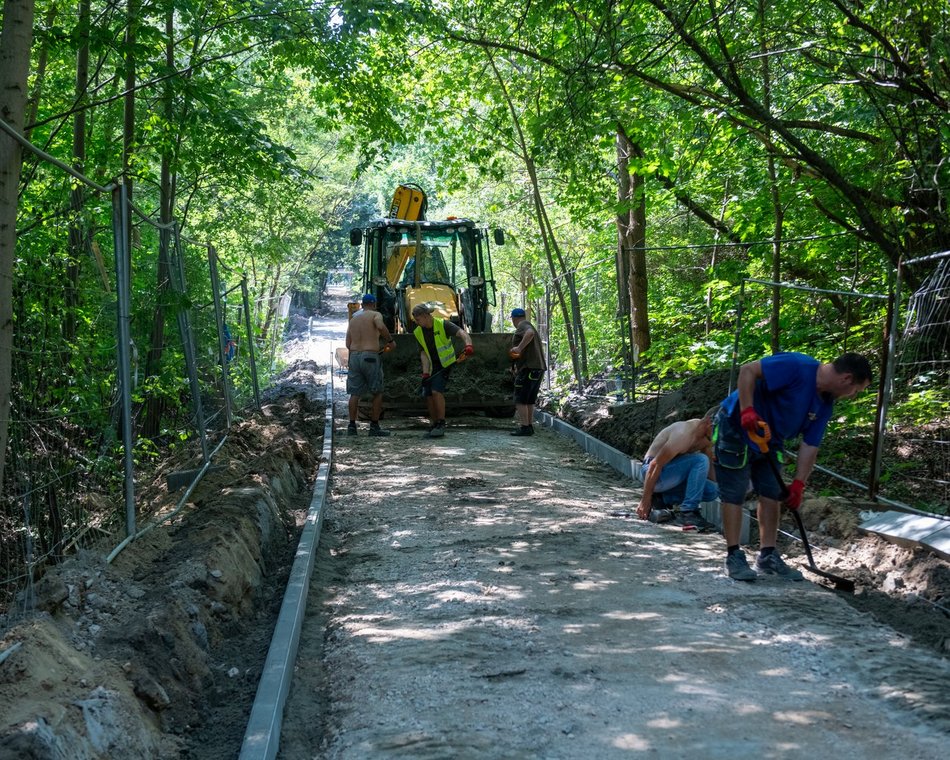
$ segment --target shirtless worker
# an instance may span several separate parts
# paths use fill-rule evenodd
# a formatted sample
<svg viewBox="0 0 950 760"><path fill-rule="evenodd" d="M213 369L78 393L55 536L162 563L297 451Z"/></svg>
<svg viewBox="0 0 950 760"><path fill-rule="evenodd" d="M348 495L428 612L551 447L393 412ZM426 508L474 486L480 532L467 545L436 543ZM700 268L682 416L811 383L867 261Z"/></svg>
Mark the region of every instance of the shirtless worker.
<svg viewBox="0 0 950 760"><path fill-rule="evenodd" d="M361 309L353 314L349 321L345 341L349 353L346 389L349 394L349 422L347 434L353 436L357 435L357 418L359 401L362 395L372 394L371 420L369 436L389 436L390 432L380 428L379 424L382 408L383 375L380 353L380 337L385 343L385 347L392 347L394 341L381 315L376 309L376 297L368 292L362 298Z"/></svg>
<svg viewBox="0 0 950 760"><path fill-rule="evenodd" d="M660 495L665 505L680 504L677 522L687 529L703 531L713 526L700 515L700 502L715 500L719 494L713 465L712 449L713 409L702 418L676 422L661 430L654 439L644 457L641 472L644 483L641 499L637 508L637 515L642 519L650 518L654 493Z"/></svg>

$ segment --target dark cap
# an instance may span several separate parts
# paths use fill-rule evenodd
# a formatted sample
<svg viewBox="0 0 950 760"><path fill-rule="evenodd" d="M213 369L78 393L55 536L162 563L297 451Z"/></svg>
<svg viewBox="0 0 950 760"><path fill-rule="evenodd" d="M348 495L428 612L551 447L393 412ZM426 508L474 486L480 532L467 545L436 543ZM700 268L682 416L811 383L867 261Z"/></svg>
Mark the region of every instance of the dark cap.
<svg viewBox="0 0 950 760"><path fill-rule="evenodd" d="M522 317L526 317L526 311L522 308L516 308L511 311L511 318Z"/></svg>
<svg viewBox="0 0 950 760"><path fill-rule="evenodd" d="M362 303L376 303L377 299L372 293L367 293L362 296Z"/></svg>
<svg viewBox="0 0 950 760"><path fill-rule="evenodd" d="M428 306L424 304L417 304L412 310L412 314L413 316L425 314L431 314L432 310Z"/></svg>

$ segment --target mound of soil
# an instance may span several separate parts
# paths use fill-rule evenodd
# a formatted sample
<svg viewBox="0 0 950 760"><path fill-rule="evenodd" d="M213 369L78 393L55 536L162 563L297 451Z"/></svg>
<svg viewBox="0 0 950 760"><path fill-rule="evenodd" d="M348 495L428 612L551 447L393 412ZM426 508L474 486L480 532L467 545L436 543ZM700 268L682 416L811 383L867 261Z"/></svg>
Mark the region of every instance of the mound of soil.
<svg viewBox="0 0 950 760"><path fill-rule="evenodd" d="M658 431L674 422L703 416L710 409L723 401L728 394L729 369L690 376L679 389L650 400L634 403L607 405L602 397L591 398L573 394L566 399L557 412L565 421L633 457L639 457L649 446Z"/></svg>
<svg viewBox="0 0 950 760"><path fill-rule="evenodd" d="M108 565L101 555L86 551L47 571L36 587L35 608L22 620L0 619L5 631L0 650L13 650L0 667L0 757L199 757L208 732L219 738L218 725L230 723L243 732L296 544L298 523L309 502L309 488L322 443L325 403L316 364L296 365L269 395L263 410L234 425L208 473L179 513L171 511L181 494L167 492L165 474L196 464L178 459L167 460L140 495L147 512L168 523L132 542ZM239 747L241 733L230 740Z"/></svg>

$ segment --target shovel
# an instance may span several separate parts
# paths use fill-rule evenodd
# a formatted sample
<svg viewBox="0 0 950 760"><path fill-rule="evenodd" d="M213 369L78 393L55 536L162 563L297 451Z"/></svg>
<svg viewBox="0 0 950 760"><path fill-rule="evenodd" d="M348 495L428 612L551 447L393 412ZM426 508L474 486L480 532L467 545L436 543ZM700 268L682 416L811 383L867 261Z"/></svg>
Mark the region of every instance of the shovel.
<svg viewBox="0 0 950 760"><path fill-rule="evenodd" d="M432 378L440 374L445 371L446 367L443 367L428 377L422 380L418 391L418 395L423 396L425 395L425 385L430 382ZM456 355L456 364L460 364L470 358L463 352Z"/></svg>
<svg viewBox="0 0 950 760"><path fill-rule="evenodd" d="M808 570L814 574L830 580L834 585L835 590L839 590L849 593L853 593L855 589L854 581L822 570L817 567L814 561L807 535L802 519L797 509L789 509L794 518L802 540L808 562ZM750 439L757 444L761 453L765 455L774 476L781 488L781 494L780 501L785 501L789 494L788 490L775 459L769 452L768 442L771 436L769 428L765 422L760 422L761 435L749 434Z"/></svg>

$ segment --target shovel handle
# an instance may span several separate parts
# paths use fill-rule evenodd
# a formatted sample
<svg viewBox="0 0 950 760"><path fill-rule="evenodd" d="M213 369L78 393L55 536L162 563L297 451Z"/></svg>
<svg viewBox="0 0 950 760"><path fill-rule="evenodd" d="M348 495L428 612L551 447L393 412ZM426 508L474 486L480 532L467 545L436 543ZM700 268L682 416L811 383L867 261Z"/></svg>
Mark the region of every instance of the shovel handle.
<svg viewBox="0 0 950 760"><path fill-rule="evenodd" d="M768 453L766 445L765 457L767 460L774 476L781 489L780 501L784 502L789 497L789 491L784 479L776 462L775 457Z"/></svg>
<svg viewBox="0 0 950 760"><path fill-rule="evenodd" d="M768 454L769 449L768 444L771 438L771 432L767 423L762 420L757 420L757 432L747 431L751 441L757 445L761 453Z"/></svg>
<svg viewBox="0 0 950 760"><path fill-rule="evenodd" d="M804 524L798 509L790 510L796 523L804 548L810 571L833 582L836 589L852 593L856 590L854 581L822 570L817 567L814 560ZM781 501L785 501L790 494L773 456L765 454L774 475L782 490Z"/></svg>

